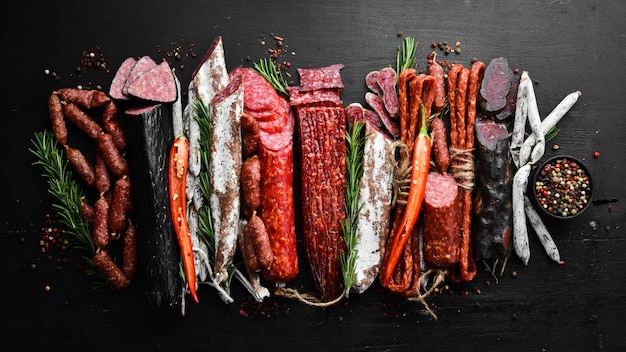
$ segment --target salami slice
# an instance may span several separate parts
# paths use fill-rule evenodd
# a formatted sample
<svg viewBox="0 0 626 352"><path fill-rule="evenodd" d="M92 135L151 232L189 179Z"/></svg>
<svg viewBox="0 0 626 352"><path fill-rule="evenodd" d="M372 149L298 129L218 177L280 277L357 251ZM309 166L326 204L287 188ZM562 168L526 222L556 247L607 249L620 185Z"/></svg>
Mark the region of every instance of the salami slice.
<svg viewBox="0 0 626 352"><path fill-rule="evenodd" d="M176 101L178 92L174 75L170 67L168 62L164 61L145 72L134 80L127 88L127 94L133 97L149 101L164 103L170 103Z"/></svg>
<svg viewBox="0 0 626 352"><path fill-rule="evenodd" d="M123 88L126 83L128 77L134 66L136 65L137 61L134 57L129 57L124 60L118 69L112 81L110 89L109 94L112 98L120 100L126 100L130 99L123 93Z"/></svg>
<svg viewBox="0 0 626 352"><path fill-rule="evenodd" d="M290 94L290 104L295 107L316 105L317 106L342 106L343 103L340 97L341 90L338 88L328 88L316 90L303 90L299 87L287 87Z"/></svg>
<svg viewBox="0 0 626 352"><path fill-rule="evenodd" d="M146 55L138 59L133 66L127 76L124 82L122 89L122 94L128 96L128 88L130 84L131 84L140 76L157 65L155 61L150 57Z"/></svg>
<svg viewBox="0 0 626 352"><path fill-rule="evenodd" d="M368 105L377 113L386 129L393 137L397 137L401 134L398 126L396 122L391 118L384 106L384 103L380 95L370 92L366 92L365 99Z"/></svg>
<svg viewBox="0 0 626 352"><path fill-rule="evenodd" d="M334 64L326 67L316 68L299 68L298 71L300 78L300 90L304 91L324 89L336 89L334 88L343 89L344 87L340 74L340 70L344 68L344 64Z"/></svg>

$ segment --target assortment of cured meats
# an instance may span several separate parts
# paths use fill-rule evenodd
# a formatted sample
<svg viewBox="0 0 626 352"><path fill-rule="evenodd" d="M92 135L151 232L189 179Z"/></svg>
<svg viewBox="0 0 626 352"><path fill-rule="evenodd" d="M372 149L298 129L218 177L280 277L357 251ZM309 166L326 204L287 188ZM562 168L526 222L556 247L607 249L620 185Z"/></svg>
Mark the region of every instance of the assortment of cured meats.
<svg viewBox="0 0 626 352"><path fill-rule="evenodd" d="M89 217L98 249L93 258L114 288L123 288L131 281L138 256L149 301L155 308L172 307L180 301L181 286L194 294L201 283L216 288L224 302L233 302L229 292L234 277L260 302L272 293L265 285L284 287L298 275L300 260L305 260L314 280L318 298L323 302L333 301L347 290L362 293L377 281L384 287L407 298L421 296L430 271L456 282L471 281L476 273L475 260L504 260L513 242L512 174L522 165L510 165L509 133L504 121L516 113L515 104L532 104L518 96L519 75L510 71L503 57L486 64L475 60L469 68L457 63L445 68L435 60L421 73L414 67L398 72L389 66L364 75L366 107L358 102L346 104L341 100L343 64L298 69L299 85L287 87L288 96L282 95L255 69L242 67L227 70L222 38L216 38L193 73L186 94L182 94L178 78L166 62L157 63L149 57L127 58L119 67L107 93L66 89L53 93L49 102L52 131L85 184L96 188L100 195ZM353 253L348 253L345 240L347 155L346 135L358 124L363 124L362 169L358 195L359 208ZM174 141L183 136L188 159L184 161L184 202L171 212L177 192L168 192L168 155ZM79 151L67 146L65 119L73 122L99 145L94 168ZM124 231L127 244L122 270L106 255L109 240ZM341 257L354 255L355 284L345 287ZM179 255L192 255L192 278L179 273ZM181 249L181 234L171 225L185 220L185 236L189 236L193 249ZM305 258L298 258L296 223L299 216ZM104 106L102 126L84 112ZM117 120L117 104L126 104L124 132ZM134 156L128 164L125 155Z"/></svg>

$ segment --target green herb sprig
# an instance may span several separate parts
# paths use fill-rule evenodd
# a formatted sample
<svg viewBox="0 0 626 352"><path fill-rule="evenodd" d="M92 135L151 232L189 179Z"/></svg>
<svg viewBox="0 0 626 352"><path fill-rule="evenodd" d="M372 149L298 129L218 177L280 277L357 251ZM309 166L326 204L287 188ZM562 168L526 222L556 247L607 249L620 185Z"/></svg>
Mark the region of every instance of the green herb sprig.
<svg viewBox="0 0 626 352"><path fill-rule="evenodd" d="M48 191L54 197L55 201L51 206L59 217L59 223L65 227L65 231L69 236L68 246L77 248L87 253L89 258L95 253L95 246L91 240L91 225L82 218L81 211L84 198L83 190L73 177L73 173L68 168L68 162L65 158L62 149L49 131L36 132L32 141L34 148L28 150L38 159L32 165L40 166L43 170L42 176L46 178L49 186Z"/></svg>
<svg viewBox="0 0 626 352"><path fill-rule="evenodd" d="M355 249L357 240L358 216L362 206L359 196L360 183L363 172L363 148L366 137L363 132L365 122L355 122L351 131L346 133L347 149L346 161L347 163L346 188L346 219L340 223L347 251L340 254L340 259L344 284L344 295L348 298L350 289L356 282L356 262L358 251Z"/></svg>
<svg viewBox="0 0 626 352"><path fill-rule="evenodd" d="M210 133L211 129L210 124L211 118L210 113L206 106L199 100L195 100L193 105L194 117L198 123L200 130L200 136L199 140L201 163L202 166L199 174L200 188L202 194L205 200L210 198L209 168L210 142ZM207 245L210 254L215 252L215 244L210 208L206 203L202 208L198 210L199 222L198 234L200 238Z"/></svg>
<svg viewBox="0 0 626 352"><path fill-rule="evenodd" d="M266 58L261 58L258 63L255 63L253 68L271 84L276 91L286 97L289 97L289 93L287 90L288 85L279 69L271 60Z"/></svg>
<svg viewBox="0 0 626 352"><path fill-rule="evenodd" d="M398 75L404 70L406 69L415 67L416 63L416 57L415 59L416 51L416 43L414 37L404 37L402 45L398 46L397 58L396 63L396 71Z"/></svg>

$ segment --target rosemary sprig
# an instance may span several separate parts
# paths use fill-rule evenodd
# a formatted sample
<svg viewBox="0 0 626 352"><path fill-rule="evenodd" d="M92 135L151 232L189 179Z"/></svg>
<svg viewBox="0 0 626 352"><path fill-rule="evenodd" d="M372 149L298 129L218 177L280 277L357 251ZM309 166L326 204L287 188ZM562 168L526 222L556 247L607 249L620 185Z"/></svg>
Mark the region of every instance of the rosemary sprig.
<svg viewBox="0 0 626 352"><path fill-rule="evenodd" d="M398 46L397 58L396 63L396 71L399 75L403 70L414 67L416 64L416 57L415 59L416 51L416 43L414 37L404 37L403 41L401 46Z"/></svg>
<svg viewBox="0 0 626 352"><path fill-rule="evenodd" d="M347 149L346 161L347 163L346 188L346 219L340 223L347 251L340 254L340 259L344 284L344 294L347 297L351 288L356 282L356 259L359 251L355 249L357 240L358 215L362 207L359 197L360 182L363 172L363 165L362 161L363 153L363 148L366 137L362 132L366 123L362 122L355 122L351 131L346 133Z"/></svg>
<svg viewBox="0 0 626 352"><path fill-rule="evenodd" d="M201 168L199 175L200 187L202 193L205 200L208 200L210 196L209 169L210 139L210 113L206 106L199 100L194 100L194 117L198 123L200 130L200 137L199 142L200 146ZM199 222L198 234L200 238L207 245L210 254L215 252L215 243L210 210L209 206L205 204L202 208L198 210Z"/></svg>
<svg viewBox="0 0 626 352"><path fill-rule="evenodd" d="M261 58L258 63L254 63L254 69L269 82L278 93L284 95L285 97L289 97L289 93L287 90L288 85L277 66L269 59L265 58L266 59Z"/></svg>
<svg viewBox="0 0 626 352"><path fill-rule="evenodd" d="M49 131L35 132L35 137L32 141L34 148L29 150L37 159L32 165L40 166L43 170L42 176L48 180L48 192L56 199L51 208L59 215L59 223L65 227L65 231L70 237L68 246L77 248L88 253L90 258L96 250L91 238L91 225L83 219L81 215L82 203L84 199L83 191L79 185L73 177L73 173L68 168L68 163L64 156L63 151Z"/></svg>

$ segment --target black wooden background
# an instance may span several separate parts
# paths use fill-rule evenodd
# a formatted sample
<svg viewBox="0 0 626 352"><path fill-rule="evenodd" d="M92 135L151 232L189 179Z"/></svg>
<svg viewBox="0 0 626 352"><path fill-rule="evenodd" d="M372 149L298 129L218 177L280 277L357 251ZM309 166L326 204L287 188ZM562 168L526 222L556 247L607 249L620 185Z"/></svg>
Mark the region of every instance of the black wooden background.
<svg viewBox="0 0 626 352"><path fill-rule="evenodd" d="M0 213L0 351L56 349L60 350L153 351L239 350L390 351L433 349L442 351L475 350L517 351L626 350L626 254L625 117L626 3L619 1L544 0L526 1L209 1L61 1L19 2L2 12L3 84L2 137L3 162ZM29 148L35 132L49 128L46 101L53 89L78 86L107 89L115 71L125 57L147 55L172 62L185 88L195 67L213 39L222 35L229 67L249 66L277 46L272 34L284 37L284 60L295 67L318 67L343 62L344 102L364 102L366 73L395 63L396 50L405 35L418 40L417 59L424 69L431 42L461 43L462 53L438 57L468 65L473 57L485 61L506 56L511 67L527 70L534 81L540 112L544 118L565 95L579 89L583 96L559 125L561 132L547 147L546 157L562 152L584 159L595 179L595 199L618 198L618 202L596 206L573 221L548 223L566 264L551 263L531 233L531 260L526 268L514 257L497 283L482 269L474 281L427 298L439 320L427 316L422 306L387 293L377 286L324 310L284 298L272 298L261 304L254 304L237 284L234 303L226 306L209 286L199 288L201 304L189 304L186 315L155 316L147 307L138 282L125 291L91 290L92 282L79 267L83 260L75 251L41 253L40 241L52 201ZM109 70L84 68L82 55L92 51L103 57ZM303 292L314 289L305 267L291 285Z"/></svg>

